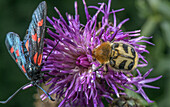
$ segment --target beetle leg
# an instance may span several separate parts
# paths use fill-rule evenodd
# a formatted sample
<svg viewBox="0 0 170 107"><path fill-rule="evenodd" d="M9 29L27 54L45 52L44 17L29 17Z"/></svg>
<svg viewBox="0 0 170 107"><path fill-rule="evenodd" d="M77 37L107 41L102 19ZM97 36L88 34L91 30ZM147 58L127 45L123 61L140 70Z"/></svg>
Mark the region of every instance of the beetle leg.
<svg viewBox="0 0 170 107"><path fill-rule="evenodd" d="M108 65L106 63L105 68L106 74L108 71Z"/></svg>
<svg viewBox="0 0 170 107"><path fill-rule="evenodd" d="M97 67L94 71L95 72L99 70L104 64L101 64L101 65Z"/></svg>

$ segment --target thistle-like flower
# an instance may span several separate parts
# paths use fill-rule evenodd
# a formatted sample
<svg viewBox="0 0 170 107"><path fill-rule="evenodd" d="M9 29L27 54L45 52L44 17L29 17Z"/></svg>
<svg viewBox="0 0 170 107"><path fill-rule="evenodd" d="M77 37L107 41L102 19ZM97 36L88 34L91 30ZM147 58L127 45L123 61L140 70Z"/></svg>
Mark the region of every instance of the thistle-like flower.
<svg viewBox="0 0 170 107"><path fill-rule="evenodd" d="M121 30L122 25L129 20L128 18L117 24L116 19L116 13L121 11L125 9L114 10L110 10L111 0L108 1L108 5L104 3L99 3L100 7L92 6L86 7L85 0L82 0L84 5L85 12L87 21L86 24L82 24L79 19L78 11L77 2L75 2L75 17L67 13L67 22L56 7L55 9L59 16L59 18L53 18L51 19L47 17L47 19L56 31L54 31L47 29L48 34L55 40L45 39L45 44L47 45L44 49L44 55L43 59L46 59L52 49L53 50L48 59L45 63L42 70L45 71L49 70L50 72L45 77L47 81L45 85L50 85L49 94L56 94L56 99L60 102L59 106L79 106L77 105L86 106L93 106L95 107L100 106L100 107L104 106L102 99L105 98L109 103L114 99L113 95L119 97L126 94L124 90L127 88L137 93L141 94L148 103L152 102L147 96L144 91L142 87L159 89L159 87L150 86L146 84L157 80L161 78L161 76L155 78L147 79L146 78L152 70L152 68L142 76L140 72L137 68L131 72L116 71L110 68L109 68L107 72L105 71L104 66L95 72L94 71L100 64L98 61L93 59L92 55L92 51L98 46L102 43L101 40L110 42L121 41L130 45L133 46L138 55L139 59L137 67L142 67L147 66L148 63L144 56L141 54L145 52L149 53L146 49L145 45L137 44L141 42L147 43L153 45L151 42L142 39L148 39L152 37L140 36L140 30L125 32ZM99 13L102 13L103 15L100 26L98 26L97 18ZM88 9L90 8L96 9L96 13L92 16L89 14ZM111 14L113 17L113 22L108 19ZM138 71L138 76L133 75L134 72ZM40 97L43 99L47 98L47 96L43 95ZM55 47L56 43L58 45Z"/></svg>

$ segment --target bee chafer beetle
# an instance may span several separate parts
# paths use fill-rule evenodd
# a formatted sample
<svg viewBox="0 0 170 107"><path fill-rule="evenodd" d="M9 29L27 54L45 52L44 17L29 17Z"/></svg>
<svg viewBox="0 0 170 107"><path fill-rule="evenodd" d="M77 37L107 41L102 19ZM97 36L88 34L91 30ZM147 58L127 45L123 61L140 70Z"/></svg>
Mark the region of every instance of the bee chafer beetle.
<svg viewBox="0 0 170 107"><path fill-rule="evenodd" d="M96 71L105 65L106 71L108 71L108 66L115 71L123 71L128 72L132 71L137 67L138 61L138 55L133 46L129 44L122 41L118 41L112 42L107 41L102 43L92 51L92 57L97 60L100 64L101 65L94 70L95 71Z"/></svg>

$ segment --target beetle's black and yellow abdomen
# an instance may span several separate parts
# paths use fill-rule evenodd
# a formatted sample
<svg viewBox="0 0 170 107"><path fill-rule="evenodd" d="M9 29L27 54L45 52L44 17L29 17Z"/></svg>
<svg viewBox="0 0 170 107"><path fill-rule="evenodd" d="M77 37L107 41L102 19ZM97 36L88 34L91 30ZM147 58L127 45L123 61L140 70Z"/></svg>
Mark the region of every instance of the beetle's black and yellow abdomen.
<svg viewBox="0 0 170 107"><path fill-rule="evenodd" d="M113 42L111 45L112 52L111 53L110 60L109 64L110 62L109 66L115 70L120 71L130 71L134 70L137 66L138 62L138 55L133 46L130 45L122 42Z"/></svg>
<svg viewBox="0 0 170 107"><path fill-rule="evenodd" d="M138 61L138 55L134 48L134 47L127 43L125 43L122 41L116 42L112 42L112 43L108 41L102 43L92 51L92 57L96 59L101 65L94 70L95 71L96 71L104 65L108 65L115 71L132 71L137 67Z"/></svg>

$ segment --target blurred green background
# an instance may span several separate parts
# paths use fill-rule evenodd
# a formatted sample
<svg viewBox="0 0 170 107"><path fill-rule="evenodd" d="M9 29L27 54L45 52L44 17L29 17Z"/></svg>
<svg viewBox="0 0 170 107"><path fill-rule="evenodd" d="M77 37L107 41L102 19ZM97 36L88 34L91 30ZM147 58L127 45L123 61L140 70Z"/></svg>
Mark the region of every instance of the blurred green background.
<svg viewBox="0 0 170 107"><path fill-rule="evenodd" d="M150 54L144 54L149 63L147 67L140 69L144 74L148 70L153 67L154 69L149 76L150 78L159 76L160 75L164 75L161 79L157 81L152 83L151 85L158 86L162 89L158 90L152 89L145 89L146 92L150 99L156 101L158 107L170 107L170 0L112 0L111 8L116 9L125 8L125 11L117 13L118 23L126 18L130 18L130 21L129 21L123 25L124 31L129 31L141 29L142 31L142 35L147 36L153 36L153 38L149 40L155 44L155 47L147 44L147 48L150 52ZM31 20L31 16L34 10L38 5L42 1L40 0L0 0L0 100L5 100L19 88L23 85L28 82L28 81L17 65L13 60L7 51L4 41L7 33L11 31L15 32L19 34L22 40L25 34ZM0 107L34 107L33 103L34 99L33 94L36 93L36 88L34 87L21 92L14 97L9 103L5 104L0 104ZM47 2L48 10L48 16L51 17L53 16L58 17L58 16L52 7L56 7L59 9L63 16L65 16L65 12L72 14L74 14L74 0L49 0L45 2ZM81 22L84 23L86 21L84 13L84 8L81 0L77 0L78 2L78 6L80 17ZM87 5L97 5L97 2L107 2L107 0L86 0ZM92 15L96 10L90 12ZM49 23L46 24L50 27Z"/></svg>

